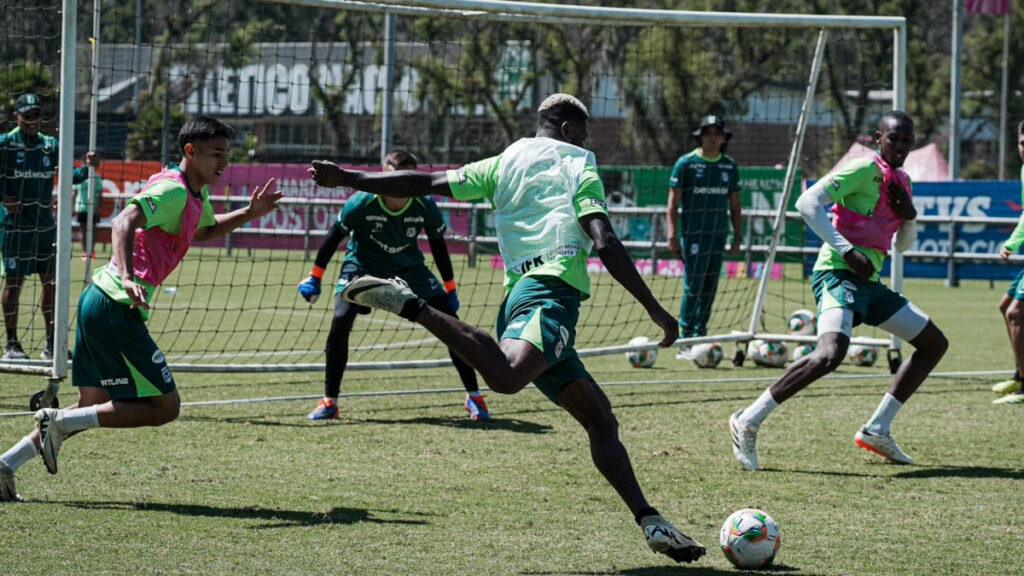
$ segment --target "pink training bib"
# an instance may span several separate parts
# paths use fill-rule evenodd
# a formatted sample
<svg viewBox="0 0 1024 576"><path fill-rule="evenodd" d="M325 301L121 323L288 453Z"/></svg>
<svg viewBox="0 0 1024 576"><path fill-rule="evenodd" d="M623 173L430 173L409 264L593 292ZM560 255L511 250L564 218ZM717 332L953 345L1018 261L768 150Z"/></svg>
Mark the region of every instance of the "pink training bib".
<svg viewBox="0 0 1024 576"><path fill-rule="evenodd" d="M842 206L837 202L832 209L835 216L834 224L839 233L854 245L877 249L887 253L893 236L904 220L892 208L888 201L888 186L890 182L895 182L907 191L908 196L911 196L910 179L902 169L893 169L876 153L873 160L884 176L879 186L879 197L872 213L868 215L857 213Z"/></svg>
<svg viewBox="0 0 1024 576"><path fill-rule="evenodd" d="M169 179L175 180L186 189L186 203L182 216L179 234L171 234L156 226L146 229L136 229L135 238L133 255L134 267L134 275L154 287L160 285L174 270L186 254L196 231L203 209L202 199L195 196L189 192L183 173L178 170L165 170L150 177L146 184L144 190L161 181Z"/></svg>

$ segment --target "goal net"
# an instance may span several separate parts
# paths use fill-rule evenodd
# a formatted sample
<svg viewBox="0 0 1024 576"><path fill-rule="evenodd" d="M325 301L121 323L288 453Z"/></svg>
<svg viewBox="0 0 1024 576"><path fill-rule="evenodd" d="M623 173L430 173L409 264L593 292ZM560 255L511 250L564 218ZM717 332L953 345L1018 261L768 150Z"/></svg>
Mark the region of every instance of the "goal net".
<svg viewBox="0 0 1024 576"><path fill-rule="evenodd" d="M179 159L175 135L185 120L200 113L222 118L236 128L230 165L211 192L218 213L245 205L249 189L273 177L287 197L279 210L218 241L195 245L154 299L149 328L175 370L321 370L333 304L333 286L345 253L336 253L324 277L324 295L312 306L301 299L295 286L308 275L319 243L353 190L316 188L304 170L314 158L351 166L378 170L384 153L401 148L417 155L422 170L441 170L498 154L515 140L535 134L537 104L552 92L572 92L590 108L589 147L596 153L613 223L659 301L672 313L681 310L684 264L667 249L665 205L674 164L701 144L693 135L704 115L714 114L731 134L725 151L738 166L742 221L739 246L706 281L718 279L704 337L683 342L738 342L786 334L787 317L797 309L815 309L808 279L817 241L793 215L793 203L807 182L825 175L901 98L903 19L660 11L466 0L392 2L189 0L147 1L86 8L87 3L65 2L78 12L73 93L74 133L59 134L63 146L74 145L77 166L88 147L101 155L98 219L69 217L67 277L70 331L57 330L74 347L74 305L91 272L110 259L110 222L153 172ZM21 93L35 91L44 98L43 132L56 132L60 99L58 2L2 3L6 25L1 74L6 131L15 128L10 107ZM465 322L491 330L503 292L501 264L488 205L440 201ZM352 368L384 368L441 365L449 362L445 348L420 327L380 311L358 317L350 340ZM590 263L594 294L582 307L577 344L583 354L621 353L632 336L658 336L642 308L605 272L595 254ZM38 277L28 276L17 304L17 334L32 359L45 343ZM683 217L700 223L724 251L735 238L729 219L684 203ZM61 209L74 207L69 181L57 187ZM5 371L40 364L30 361L0 363ZM429 269L437 273L425 238L420 238ZM40 10L53 17L27 17L27 10ZM91 251L79 237L94 239Z"/></svg>

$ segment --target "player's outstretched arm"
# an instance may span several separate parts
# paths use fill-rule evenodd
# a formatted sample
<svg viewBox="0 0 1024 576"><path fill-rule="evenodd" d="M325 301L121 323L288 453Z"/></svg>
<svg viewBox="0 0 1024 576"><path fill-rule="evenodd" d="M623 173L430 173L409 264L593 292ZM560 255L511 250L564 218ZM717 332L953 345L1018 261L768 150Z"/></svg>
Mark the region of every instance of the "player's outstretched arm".
<svg viewBox="0 0 1024 576"><path fill-rule="evenodd" d="M433 195L453 197L445 172L430 173L413 170L400 170L385 172L369 172L344 169L331 162L322 160L314 160L307 170L316 184L325 187L347 187L372 193L404 198Z"/></svg>
<svg viewBox="0 0 1024 576"><path fill-rule="evenodd" d="M617 236L606 214L595 213L580 217L579 223L594 241L597 254L608 272L644 307L652 321L656 323L663 331L663 337L660 343L661 348L673 345L678 338L679 326L676 318L664 309L654 297L649 288L637 270L633 261Z"/></svg>
<svg viewBox="0 0 1024 576"><path fill-rule="evenodd" d="M228 213L215 216L216 224L212 226L198 228L194 236L194 241L200 242L225 236L232 231L250 221L268 214L277 208L277 202L283 197L283 193L275 188L276 179L272 178L263 186L258 186L253 189L248 206Z"/></svg>

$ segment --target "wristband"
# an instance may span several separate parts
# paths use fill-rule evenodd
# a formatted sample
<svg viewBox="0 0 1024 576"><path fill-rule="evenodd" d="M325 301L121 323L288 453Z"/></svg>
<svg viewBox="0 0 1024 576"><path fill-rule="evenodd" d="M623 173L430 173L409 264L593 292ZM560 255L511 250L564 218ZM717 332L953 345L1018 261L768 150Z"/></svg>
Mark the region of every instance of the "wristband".
<svg viewBox="0 0 1024 576"><path fill-rule="evenodd" d="M310 274L317 279L321 280L325 272L325 268L319 266L314 264L314 265Z"/></svg>
<svg viewBox="0 0 1024 576"><path fill-rule="evenodd" d="M447 293L456 290L456 283L454 279L443 281L443 285Z"/></svg>

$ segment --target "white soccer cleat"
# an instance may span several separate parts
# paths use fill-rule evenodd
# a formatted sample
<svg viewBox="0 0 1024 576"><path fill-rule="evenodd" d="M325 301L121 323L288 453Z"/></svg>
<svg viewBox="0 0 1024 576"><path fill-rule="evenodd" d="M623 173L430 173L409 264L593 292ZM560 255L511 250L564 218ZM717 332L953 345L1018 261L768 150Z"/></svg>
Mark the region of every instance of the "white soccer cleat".
<svg viewBox="0 0 1024 576"><path fill-rule="evenodd" d="M683 345L685 346L681 346L675 357L676 360L693 360L692 347L687 345Z"/></svg>
<svg viewBox="0 0 1024 576"><path fill-rule="evenodd" d="M56 420L59 409L45 408L36 412L35 417L40 435L41 453L44 463L49 473L56 474L58 470L57 463L57 455L64 440L67 436Z"/></svg>
<svg viewBox="0 0 1024 576"><path fill-rule="evenodd" d="M14 474L7 464L0 460L0 502L11 502L22 501L22 499L18 494L16 488Z"/></svg>
<svg viewBox="0 0 1024 576"><path fill-rule="evenodd" d="M759 425L743 424L739 419L743 409L730 416L729 424L732 440L734 456L746 470L755 471L758 469L758 459L756 445L757 434L759 429Z"/></svg>
<svg viewBox="0 0 1024 576"><path fill-rule="evenodd" d="M385 279L369 276L362 276L350 281L341 294L343 300L360 305L380 309L397 314L401 312L403 307L409 300L417 298L405 281L399 278Z"/></svg>
<svg viewBox="0 0 1024 576"><path fill-rule="evenodd" d="M903 452L890 435L873 434L867 431L864 426L855 435L854 439L857 446L875 453L887 459L890 463L901 464L913 464L913 459Z"/></svg>
<svg viewBox="0 0 1024 576"><path fill-rule="evenodd" d="M659 515L650 515L641 518L641 525L648 545L653 552L665 554L677 562L692 562L697 560L707 552L702 544L682 533L663 517Z"/></svg>

